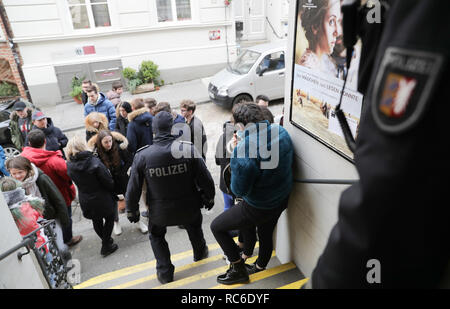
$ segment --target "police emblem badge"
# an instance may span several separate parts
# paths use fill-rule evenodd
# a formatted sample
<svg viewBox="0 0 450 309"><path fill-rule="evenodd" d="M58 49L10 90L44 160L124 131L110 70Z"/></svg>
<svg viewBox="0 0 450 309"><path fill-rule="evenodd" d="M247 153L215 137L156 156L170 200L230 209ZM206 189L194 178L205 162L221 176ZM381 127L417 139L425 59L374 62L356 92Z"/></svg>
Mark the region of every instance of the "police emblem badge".
<svg viewBox="0 0 450 309"><path fill-rule="evenodd" d="M391 47L386 50L385 56L382 61L375 83L372 100L372 111L376 124L385 132L395 134L400 134L415 126L419 121L426 110L432 94L443 63L443 57L439 54Z"/></svg>

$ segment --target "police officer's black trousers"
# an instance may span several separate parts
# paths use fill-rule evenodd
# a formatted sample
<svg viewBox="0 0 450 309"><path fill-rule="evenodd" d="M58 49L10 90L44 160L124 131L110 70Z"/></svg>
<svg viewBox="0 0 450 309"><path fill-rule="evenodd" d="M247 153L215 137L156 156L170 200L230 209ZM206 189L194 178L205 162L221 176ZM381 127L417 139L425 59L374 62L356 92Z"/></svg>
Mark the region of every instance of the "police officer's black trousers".
<svg viewBox="0 0 450 309"><path fill-rule="evenodd" d="M156 268L158 273L166 279L171 279L174 271L174 266L171 262L170 256L171 256L168 244L165 239L165 235L167 231L167 226L158 226L149 222L149 238L156 260ZM194 256L200 256L205 249L206 243L201 226L203 218L199 209L197 218L192 223L183 225L187 232L194 252Z"/></svg>
<svg viewBox="0 0 450 309"><path fill-rule="evenodd" d="M257 263L258 267L265 268L269 262L273 251L273 242L272 238L274 229L281 214L288 204L288 198L271 210L260 209L250 206L244 201L237 204L217 217L211 224L211 229L216 239L230 262L235 262L240 260L239 250L233 239L227 231L234 230L240 230L244 243L244 254L252 252L255 245L256 239L254 235L256 226L260 245Z"/></svg>

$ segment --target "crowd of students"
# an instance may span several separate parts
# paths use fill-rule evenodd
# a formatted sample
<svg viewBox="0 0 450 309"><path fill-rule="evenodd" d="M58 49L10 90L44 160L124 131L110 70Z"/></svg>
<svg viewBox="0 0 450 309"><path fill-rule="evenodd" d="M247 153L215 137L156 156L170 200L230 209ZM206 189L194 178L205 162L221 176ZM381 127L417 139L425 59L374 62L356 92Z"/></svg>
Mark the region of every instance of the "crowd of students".
<svg viewBox="0 0 450 309"><path fill-rule="evenodd" d="M67 248L76 245L82 240L82 236L72 236L71 205L78 190L78 198L84 218L92 220L93 227L102 242L100 253L104 257L116 251L118 247L111 236L113 232L117 235L123 233L119 221L119 211L125 211L125 198L130 172L134 157L139 149L153 144L154 133L152 123L159 112L167 112L171 117L173 125L180 124L188 125L171 134L181 140L191 142L202 158L206 161L207 145L207 137L201 120L195 116L196 106L194 102L185 100L180 103L180 114L176 113L167 102L157 102L153 99L136 98L129 102L122 102L120 96L123 91L122 85L115 83L112 90L106 95L99 91L98 87L90 81L83 81L83 96L86 137L76 136L69 141L59 128L55 127L51 119L40 111L32 111L24 102L17 102L14 106L14 112L11 118L11 130L16 147L22 150L21 155L6 160L0 185L11 211L16 213L14 217L23 237L38 226L40 219L55 219L57 223L57 232L61 251L68 252ZM216 149L216 163L221 166L220 190L222 190L226 212L235 206L236 196L225 183L223 170L230 164L230 154L233 150L228 147L234 136L227 134L225 129L233 124L228 122L224 124L224 133L217 144L225 146ZM269 228L262 226L257 230L255 225L246 230L240 225L239 247L243 250L242 257L246 258L252 255L257 232L266 239L261 233L268 229L267 235L272 233L280 212L276 212ZM267 107L269 98L261 96L257 98L257 120L273 124L274 117ZM144 187L139 203L139 208L142 213L137 223L142 233L148 232L148 227L143 218L148 216L145 200L146 194ZM212 227L214 235L225 242L229 231L224 226L224 219L217 218ZM234 260L230 259L229 253L233 250L224 246L224 250L233 266ZM268 261L267 256L260 267L264 268ZM10 197L17 194L17 198Z"/></svg>

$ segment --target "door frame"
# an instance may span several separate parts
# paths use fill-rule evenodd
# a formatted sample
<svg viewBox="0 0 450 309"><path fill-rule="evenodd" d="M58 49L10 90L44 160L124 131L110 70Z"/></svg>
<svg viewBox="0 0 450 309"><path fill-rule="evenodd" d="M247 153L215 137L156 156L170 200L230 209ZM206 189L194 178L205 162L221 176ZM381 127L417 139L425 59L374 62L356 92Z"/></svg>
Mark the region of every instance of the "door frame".
<svg viewBox="0 0 450 309"><path fill-rule="evenodd" d="M265 40L267 36L266 31L266 11L267 1L265 0L235 0L233 5L237 6L241 6L241 11L244 15L236 15L237 9L238 8L234 7L235 17L235 21L243 22L243 28L244 26L243 35L240 41L257 40ZM262 15L252 16L252 2L257 1L258 3L262 2L263 7L263 11ZM262 24L263 32L252 33L252 22L256 21L259 19Z"/></svg>

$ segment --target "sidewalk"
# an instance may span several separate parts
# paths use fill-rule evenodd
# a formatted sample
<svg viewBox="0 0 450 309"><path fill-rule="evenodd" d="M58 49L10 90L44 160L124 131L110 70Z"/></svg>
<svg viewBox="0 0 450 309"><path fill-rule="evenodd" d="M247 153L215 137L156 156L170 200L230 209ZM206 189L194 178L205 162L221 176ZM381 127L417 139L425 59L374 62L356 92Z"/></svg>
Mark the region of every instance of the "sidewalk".
<svg viewBox="0 0 450 309"><path fill-rule="evenodd" d="M159 102L169 102L172 108L177 109L179 108L179 103L185 99L189 99L193 101L197 104L202 104L210 102L210 99L208 93L208 87L211 77L184 82L162 86L159 91L150 92L137 95L132 95L128 92L124 92L121 97L122 101L130 101L135 98L154 98ZM84 127L84 110L83 105L81 105L74 102L72 103L60 104L53 107L45 106L41 108L44 113L53 120L53 123L63 131L70 131L82 128Z"/></svg>

